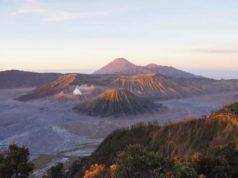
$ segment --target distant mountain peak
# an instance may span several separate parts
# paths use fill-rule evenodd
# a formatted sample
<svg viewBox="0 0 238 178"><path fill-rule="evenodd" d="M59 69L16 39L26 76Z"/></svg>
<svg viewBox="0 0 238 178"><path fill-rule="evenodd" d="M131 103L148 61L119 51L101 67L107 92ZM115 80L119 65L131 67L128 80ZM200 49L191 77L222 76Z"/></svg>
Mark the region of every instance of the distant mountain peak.
<svg viewBox="0 0 238 178"><path fill-rule="evenodd" d="M151 63L147 65L144 67L150 68L163 67L165 67L157 64Z"/></svg>
<svg viewBox="0 0 238 178"><path fill-rule="evenodd" d="M159 66L159 65L152 63L149 64L145 66L148 67L155 67Z"/></svg>
<svg viewBox="0 0 238 178"><path fill-rule="evenodd" d="M130 61L126 59L121 57L122 58L117 58L112 61L111 63L124 63L128 64L133 65L135 66L136 65L130 62Z"/></svg>
<svg viewBox="0 0 238 178"><path fill-rule="evenodd" d="M136 68L137 66L126 59L124 58L117 58L115 59L111 62L94 73L97 74L106 74L123 73L125 71L127 71L131 69L132 68Z"/></svg>

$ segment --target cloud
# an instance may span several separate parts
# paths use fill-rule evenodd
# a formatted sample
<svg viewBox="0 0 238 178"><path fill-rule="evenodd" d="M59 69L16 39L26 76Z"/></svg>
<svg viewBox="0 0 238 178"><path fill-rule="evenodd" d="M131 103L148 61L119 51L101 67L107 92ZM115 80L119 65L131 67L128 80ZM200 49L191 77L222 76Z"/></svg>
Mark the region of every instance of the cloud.
<svg viewBox="0 0 238 178"><path fill-rule="evenodd" d="M132 9L128 8L120 8L108 10L88 11L82 11L62 10L58 10L51 8L39 0L18 0L17 5L18 3L18 7L16 11L12 14L17 15L39 15L42 21L53 21L57 22L62 21L79 19L84 18L90 18L102 16L106 16L110 15L114 13L123 12L130 10ZM12 0L15 2L17 1Z"/></svg>
<svg viewBox="0 0 238 178"><path fill-rule="evenodd" d="M42 20L47 21L61 21L77 19L86 18L90 18L94 17L110 15L114 11L102 11L86 12L79 12L63 11L56 11L53 13L48 13L46 17Z"/></svg>
<svg viewBox="0 0 238 178"><path fill-rule="evenodd" d="M18 16L19 15L33 15L42 14L42 16L45 12L47 14L49 11L50 10L39 1L37 0L24 0L16 1L12 0L12 1L17 7L16 11L11 14Z"/></svg>
<svg viewBox="0 0 238 178"><path fill-rule="evenodd" d="M30 14L34 14L43 13L48 11L46 7L41 3L39 2L41 1L35 0L22 0L20 1L19 1L17 5L19 6L17 10L16 11L15 13L14 11L14 15L19 15Z"/></svg>
<svg viewBox="0 0 238 178"><path fill-rule="evenodd" d="M222 48L217 49L213 48L215 49L210 48L212 49L196 49L191 51L193 51L201 53L216 54L231 54L238 53L238 49L220 49Z"/></svg>

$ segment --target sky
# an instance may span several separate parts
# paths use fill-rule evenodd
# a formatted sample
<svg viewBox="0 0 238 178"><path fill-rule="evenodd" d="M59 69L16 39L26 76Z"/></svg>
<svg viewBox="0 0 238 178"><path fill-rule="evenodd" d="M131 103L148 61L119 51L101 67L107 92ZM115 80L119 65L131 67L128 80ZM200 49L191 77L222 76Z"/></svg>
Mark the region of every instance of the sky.
<svg viewBox="0 0 238 178"><path fill-rule="evenodd" d="M150 63L171 66L197 74L214 78L238 78L238 1L234 0L165 0L77 0L0 0L0 70L18 69L25 70L47 72L81 72L90 73L101 67L115 58L123 57L138 65L145 65Z"/></svg>

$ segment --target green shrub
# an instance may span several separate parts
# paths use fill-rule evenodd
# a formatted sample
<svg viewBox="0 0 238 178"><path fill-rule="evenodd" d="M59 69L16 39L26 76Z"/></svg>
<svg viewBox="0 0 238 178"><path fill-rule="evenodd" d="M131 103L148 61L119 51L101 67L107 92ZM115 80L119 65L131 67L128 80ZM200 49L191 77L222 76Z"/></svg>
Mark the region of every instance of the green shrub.
<svg viewBox="0 0 238 178"><path fill-rule="evenodd" d="M192 168L184 164L180 163L176 163L175 161L171 160L163 159L158 153L150 152L146 151L142 146L138 145L131 145L126 148L125 151L121 152L118 156L117 160L117 164L118 166L116 172L116 178L193 178L197 176L195 169Z"/></svg>

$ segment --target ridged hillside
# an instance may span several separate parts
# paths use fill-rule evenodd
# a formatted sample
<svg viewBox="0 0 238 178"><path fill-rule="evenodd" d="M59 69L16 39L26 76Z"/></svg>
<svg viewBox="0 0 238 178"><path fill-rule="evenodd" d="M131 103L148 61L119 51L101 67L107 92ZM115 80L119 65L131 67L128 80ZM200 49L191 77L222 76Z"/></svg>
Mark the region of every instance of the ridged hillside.
<svg viewBox="0 0 238 178"><path fill-rule="evenodd" d="M75 80L77 75L75 74L67 74L69 75L65 75L61 76L56 80L52 82L41 87L37 88L32 92L28 94L22 96L18 98L18 100L23 101L31 100L36 99L42 98L48 96L53 95L60 92L69 86Z"/></svg>
<svg viewBox="0 0 238 178"><path fill-rule="evenodd" d="M113 85L118 88L124 88L136 94L148 97L155 97L161 99L166 99L180 97L187 96L192 94L199 93L199 89L192 86L188 87L172 79L159 74L154 73L150 73L148 74L143 74L131 76L123 76L113 81Z"/></svg>
<svg viewBox="0 0 238 178"><path fill-rule="evenodd" d="M82 104L75 108L77 110L83 113L85 113L92 116L99 116L104 117L113 116L117 117L123 115L134 115L140 113L151 112L162 109L161 108L161 106L153 103L146 99L137 96L127 90L123 89L108 89L96 97L96 99L92 101Z"/></svg>
<svg viewBox="0 0 238 178"><path fill-rule="evenodd" d="M143 95L141 96L146 97L160 99L168 99L186 97L197 95L201 95L205 94L222 92L226 91L234 91L238 90L238 80L223 80L201 79L177 79L163 76L163 75L155 73L150 73L148 74L142 74L130 76L122 76L116 79L112 83L112 85L117 88L123 88L128 90L138 95Z"/></svg>

